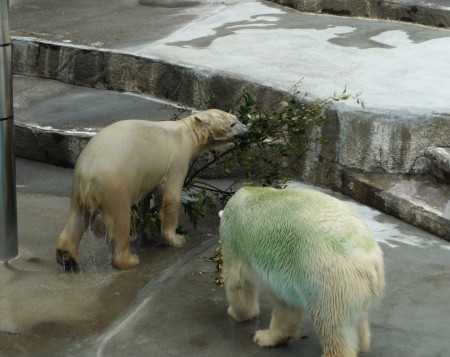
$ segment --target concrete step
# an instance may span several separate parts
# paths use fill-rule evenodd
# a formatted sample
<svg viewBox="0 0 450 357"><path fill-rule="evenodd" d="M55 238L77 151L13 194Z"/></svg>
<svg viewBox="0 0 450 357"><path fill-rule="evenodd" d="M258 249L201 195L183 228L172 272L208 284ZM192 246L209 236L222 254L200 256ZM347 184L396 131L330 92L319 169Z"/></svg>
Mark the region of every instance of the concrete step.
<svg viewBox="0 0 450 357"><path fill-rule="evenodd" d="M376 19L383 19L408 22L437 27L442 28L450 28L450 2L446 0L388 0L376 1L368 0L269 0L282 5L290 6L300 11L327 14L346 16L366 17Z"/></svg>
<svg viewBox="0 0 450 357"><path fill-rule="evenodd" d="M167 103L150 98L123 93L73 86L56 81L37 78L14 76L14 95L16 154L20 157L73 168L79 155L92 136L106 125L123 118L135 118L155 120L168 119L178 113L179 107L172 103ZM338 186L328 186L368 205L390 214L445 239L450 240L450 186L436 183L431 179L424 177L407 177L399 175L380 175L357 173L350 170L334 169L334 175L339 175L339 179L331 182L339 182Z"/></svg>
<svg viewBox="0 0 450 357"><path fill-rule="evenodd" d="M142 94L198 108L203 106L206 98L213 97L214 101L209 104L224 110L234 109L245 93L250 93L259 104L269 107L279 102L291 87L292 75L275 73L270 77L275 81L282 79L285 91L274 83L268 84L265 80L267 73L258 69L256 75L262 77L256 81L251 80L237 68L235 73L228 73L216 68L208 68L197 65L182 65L160 59L150 58L146 55L46 42L40 40L19 38L14 40L14 74L60 80L68 84ZM391 174L426 174L431 172L431 163L424 154L427 147L450 147L450 112L446 95L450 95L448 87L435 87L421 99L422 93L404 92L399 88L373 93L370 83L363 83L368 92L367 99L372 99L376 105L363 109L350 101L336 105L328 113L329 121L322 130L322 134L332 145L318 148L314 155L320 158L320 163L336 164L348 169ZM316 83L324 83L325 79L320 78L310 84L314 87L310 98L326 98L323 88L316 87ZM314 172L321 169L319 164L301 171ZM427 87L431 82L418 81L414 85ZM437 70L433 77L438 84L441 79ZM391 86L390 79L384 77L385 85ZM448 66L442 69L447 76ZM379 86L374 78L373 86ZM247 64L252 64L249 56Z"/></svg>
<svg viewBox="0 0 450 357"><path fill-rule="evenodd" d="M99 130L112 123L125 118L160 120L169 120L179 113L180 106L153 98L133 94L79 87L62 83L57 81L30 77L14 76L14 101L16 154L21 157L66 167L74 167L79 155L89 141Z"/></svg>

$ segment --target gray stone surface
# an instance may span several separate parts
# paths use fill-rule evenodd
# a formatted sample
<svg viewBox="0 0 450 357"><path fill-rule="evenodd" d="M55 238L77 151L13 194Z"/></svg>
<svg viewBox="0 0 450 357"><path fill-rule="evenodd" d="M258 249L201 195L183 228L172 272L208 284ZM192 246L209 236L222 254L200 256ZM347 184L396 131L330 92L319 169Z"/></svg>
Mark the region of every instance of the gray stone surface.
<svg viewBox="0 0 450 357"><path fill-rule="evenodd" d="M195 1L175 1L171 0L164 2L172 6L166 7L156 6L159 1L117 0L103 0L94 2L89 0L68 1L46 0L10 0L10 23L13 34L24 36L30 36L67 43L75 43L89 46L115 48L131 41L136 44L155 41L164 36L170 35L174 30L182 28L203 14L221 5L221 1L207 1L203 0Z"/></svg>
<svg viewBox="0 0 450 357"><path fill-rule="evenodd" d="M391 113L387 116L383 112L347 111L337 111L338 118L330 117L330 121L323 130L323 135L331 140L332 144L327 147L320 147L318 155L324 159L339 163L344 168L363 171L369 173L404 174L422 174L430 171L430 162L425 152L431 143L437 146L445 147L450 145L450 115L434 113L419 115L408 113ZM335 119L337 123L332 124Z"/></svg>
<svg viewBox="0 0 450 357"><path fill-rule="evenodd" d="M352 173L343 175L343 179L344 183L341 188L341 191L350 197L376 208L386 213L394 216L437 235L450 241L450 187L439 182L435 182L423 177L399 176L390 176L371 174Z"/></svg>
<svg viewBox="0 0 450 357"><path fill-rule="evenodd" d="M440 147L434 147L426 149L425 156L429 157L432 163L432 170L435 176L442 181L446 183L450 183L450 148Z"/></svg>

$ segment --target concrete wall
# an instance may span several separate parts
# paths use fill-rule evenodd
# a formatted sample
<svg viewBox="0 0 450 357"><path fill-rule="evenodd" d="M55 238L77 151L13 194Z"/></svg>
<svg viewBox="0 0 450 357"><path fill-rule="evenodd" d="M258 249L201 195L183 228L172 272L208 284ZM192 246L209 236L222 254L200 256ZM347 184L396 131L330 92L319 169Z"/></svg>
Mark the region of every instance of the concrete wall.
<svg viewBox="0 0 450 357"><path fill-rule="evenodd" d="M211 94L215 95L214 106L225 110L234 109L244 93L250 93L258 103L265 103L269 106L281 100L283 93L277 91L272 88L238 78L196 70L190 68L116 52L104 52L100 50L40 42L33 40L15 40L13 48L13 70L14 74L52 79L81 86L142 93L197 108L203 106L205 98ZM431 172L431 163L424 153L430 147L450 147L450 119L448 115L434 114L427 117L421 116L408 117L404 112L396 116L392 111L388 114L344 109L328 112L329 120L319 134L324 136L331 144L317 147L307 157L304 163L296 171L304 178L320 176L324 166L336 165L340 168L372 173L422 174ZM71 158L70 163L77 159Z"/></svg>
<svg viewBox="0 0 450 357"><path fill-rule="evenodd" d="M334 108L327 112L328 120L323 127L312 133L328 140L328 145L317 144L298 162L286 168L293 177L343 192L347 195L450 240L450 226L448 211L449 186L436 184L433 180L418 184L412 175L431 173L433 159L430 148L450 147L450 116L441 114L407 117L407 113L379 113L341 108ZM54 44L28 39L15 39L13 47L13 74L52 79L81 86L140 93L201 109L208 95L215 95L213 106L227 110L235 107L244 93L250 93L258 103L265 103L269 107L282 99L283 93L263 85L227 75L182 66L117 52L106 52L95 49ZM16 139L23 151L16 153L20 156L67 166L73 166L79 154L88 141L90 136L74 136L16 123ZM213 172L211 176L217 176L218 172Z"/></svg>

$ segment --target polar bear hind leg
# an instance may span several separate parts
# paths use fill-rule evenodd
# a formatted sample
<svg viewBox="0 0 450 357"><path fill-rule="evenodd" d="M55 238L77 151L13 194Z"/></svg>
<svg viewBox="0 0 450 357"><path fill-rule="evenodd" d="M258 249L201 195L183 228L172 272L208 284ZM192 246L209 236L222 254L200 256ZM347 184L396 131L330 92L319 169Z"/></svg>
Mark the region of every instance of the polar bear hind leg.
<svg viewBox="0 0 450 357"><path fill-rule="evenodd" d="M312 314L315 329L320 339L323 350L323 357L357 357L358 353L360 350L360 334L361 328L364 324L363 319L356 319L348 317L343 321L337 322L335 316L319 316ZM334 320L336 323L329 323Z"/></svg>
<svg viewBox="0 0 450 357"><path fill-rule="evenodd" d="M82 207L77 203L77 200L74 196L71 200L68 217L64 228L58 239L56 254L57 261L64 270L77 272L79 270L80 262L78 252L81 239L89 224L90 213L86 208Z"/></svg>
<svg viewBox="0 0 450 357"><path fill-rule="evenodd" d="M367 314L361 320L359 328L359 352L368 352L370 349L370 338L371 336L369 323Z"/></svg>
<svg viewBox="0 0 450 357"><path fill-rule="evenodd" d="M112 205L102 208L102 217L107 227L108 233L112 243L113 254L112 263L115 268L122 269L128 269L137 266L139 263L139 259L137 255L130 252L130 211L127 205Z"/></svg>
<svg viewBox="0 0 450 357"><path fill-rule="evenodd" d="M224 267L224 277L226 293L227 298L230 305L227 311L230 316L237 321L245 321L257 316L260 312L258 298L259 293L258 288L253 281L247 268L240 262L233 261L229 260Z"/></svg>
<svg viewBox="0 0 450 357"><path fill-rule="evenodd" d="M269 329L257 331L252 338L253 342L263 347L272 347L289 342L298 338L300 334L300 327L303 319L304 313L303 309L297 307L291 306L276 298L273 298L274 302L274 306Z"/></svg>

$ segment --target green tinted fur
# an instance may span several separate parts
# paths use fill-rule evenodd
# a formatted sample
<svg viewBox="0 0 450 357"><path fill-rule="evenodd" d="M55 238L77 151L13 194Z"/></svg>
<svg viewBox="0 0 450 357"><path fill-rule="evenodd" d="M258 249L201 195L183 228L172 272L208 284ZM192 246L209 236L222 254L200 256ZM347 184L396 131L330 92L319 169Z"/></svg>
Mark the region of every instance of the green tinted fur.
<svg viewBox="0 0 450 357"><path fill-rule="evenodd" d="M243 188L232 197L226 206L221 217L220 232L224 265L223 273L227 298L230 304L228 314L237 321L249 320L259 314L258 292L260 284L273 295L274 307L269 329L257 331L251 340L261 346L273 346L299 337L300 326L305 312L309 314L322 345L324 357L356 357L357 353L368 351L370 347L370 330L368 322L368 312L375 298L382 295L385 283L382 251L363 222L348 205L330 196L312 190L277 190L269 188Z"/></svg>
<svg viewBox="0 0 450 357"><path fill-rule="evenodd" d="M328 195L312 190L287 189L281 190L253 187L248 187L241 190L231 199L237 203L230 203L239 210L231 209L225 210L224 219L234 220L257 230L259 234L269 237L254 236L246 237L251 240L271 239L273 230L281 229L278 234L296 234L296 239L301 240L306 244L311 240L329 250L343 255L352 254L359 249L369 252L375 247L376 243L366 226L353 210L346 204ZM249 212L252 216L240 216L243 211ZM258 228L255 224L264 224Z"/></svg>
<svg viewBox="0 0 450 357"><path fill-rule="evenodd" d="M226 206L221 221L220 235L223 249L225 270L226 275L227 260L230 265L238 260L247 261L250 269L281 298L302 307L311 299L316 299L321 289L328 289L324 279L344 280L338 289L346 290L359 289L353 281L345 281L348 269L361 265L359 273L371 280L372 267L367 268L359 262L372 252L379 249L377 244L365 224L348 205L328 195L310 190L290 189L278 190L270 188L259 188L249 187L239 190Z"/></svg>

